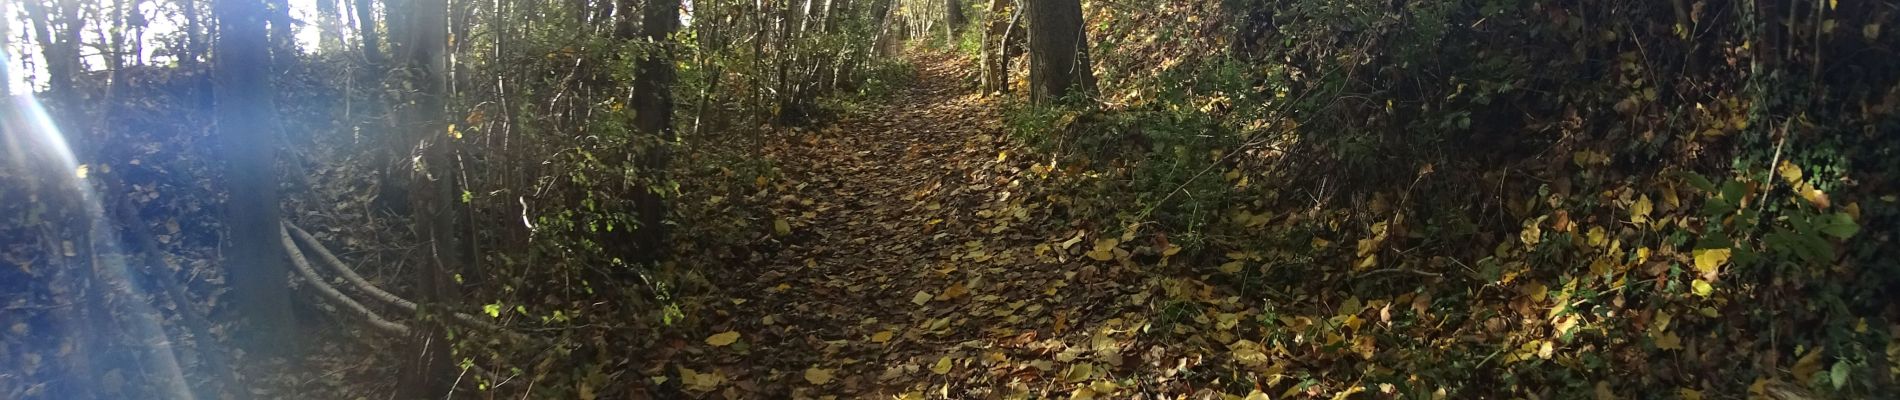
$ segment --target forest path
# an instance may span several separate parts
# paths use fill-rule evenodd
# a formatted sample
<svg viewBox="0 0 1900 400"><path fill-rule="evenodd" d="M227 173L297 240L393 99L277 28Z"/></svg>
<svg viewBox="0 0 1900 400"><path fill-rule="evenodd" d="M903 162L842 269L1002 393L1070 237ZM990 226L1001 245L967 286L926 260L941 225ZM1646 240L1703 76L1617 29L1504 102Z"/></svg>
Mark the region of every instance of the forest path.
<svg viewBox="0 0 1900 400"><path fill-rule="evenodd" d="M1106 364L1098 373L1090 362L1119 364L1131 330L1110 315L1137 284L1109 282L1106 276L1140 279L1113 267L1107 273L1079 262L1083 232L1056 222L1031 182L1030 162L1014 158L994 100L974 93L966 74L970 66L951 55L918 55L916 83L888 101L813 132L786 132L766 147L793 193L773 201L773 209L791 231L780 239L785 245L758 267L718 278L731 300L711 306L714 335L686 350L679 379L686 394L717 398L808 398L836 395L845 398L987 398L1055 390L1108 373Z"/></svg>

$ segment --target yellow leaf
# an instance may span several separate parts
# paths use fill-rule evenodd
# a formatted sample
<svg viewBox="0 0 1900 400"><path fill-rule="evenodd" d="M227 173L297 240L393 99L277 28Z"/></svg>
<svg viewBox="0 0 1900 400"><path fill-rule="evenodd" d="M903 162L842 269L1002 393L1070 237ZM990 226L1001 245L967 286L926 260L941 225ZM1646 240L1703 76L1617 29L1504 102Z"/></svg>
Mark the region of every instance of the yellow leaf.
<svg viewBox="0 0 1900 400"><path fill-rule="evenodd" d="M1731 256L1732 251L1729 249L1699 249L1694 251L1694 261L1696 269L1704 274L1715 274L1721 267L1727 263Z"/></svg>
<svg viewBox="0 0 1900 400"><path fill-rule="evenodd" d="M1534 303L1540 303L1544 301L1548 298L1548 287L1540 282L1531 281L1522 289L1522 293Z"/></svg>
<svg viewBox="0 0 1900 400"><path fill-rule="evenodd" d="M1094 366L1090 363L1083 363L1073 364L1064 377L1067 382L1078 382L1086 380L1092 376Z"/></svg>
<svg viewBox="0 0 1900 400"><path fill-rule="evenodd" d="M1702 400L1703 397L1700 391L1688 388L1679 388L1678 394L1682 400Z"/></svg>
<svg viewBox="0 0 1900 400"><path fill-rule="evenodd" d="M740 337L740 333L733 331L722 332L708 337L705 341L706 344L716 347L721 347L729 345L737 341Z"/></svg>
<svg viewBox="0 0 1900 400"><path fill-rule="evenodd" d="M883 343L887 342L893 338L894 334L892 331L886 330L872 334L871 341L875 343Z"/></svg>
<svg viewBox="0 0 1900 400"><path fill-rule="evenodd" d="M1534 246L1540 241L1542 232L1542 223L1546 220L1547 216L1541 216L1536 219L1525 224L1523 229L1520 234L1520 240L1527 246Z"/></svg>
<svg viewBox="0 0 1900 400"><path fill-rule="evenodd" d="M1711 284L1701 279L1698 279L1692 282L1692 287L1695 294L1702 297L1709 297L1712 293L1713 289Z"/></svg>
<svg viewBox="0 0 1900 400"><path fill-rule="evenodd" d="M1796 189L1796 193L1811 204L1821 209L1826 209L1831 206L1831 202L1827 194L1819 189L1813 188L1809 185L1802 185L1802 187Z"/></svg>
<svg viewBox="0 0 1900 400"><path fill-rule="evenodd" d="M823 385L832 380L833 376L832 370L819 368L815 367L811 367L804 371L804 378L810 383L814 385Z"/></svg>
<svg viewBox="0 0 1900 400"><path fill-rule="evenodd" d="M1266 394L1258 389L1257 388L1241 400L1270 400L1270 397Z"/></svg>
<svg viewBox="0 0 1900 400"><path fill-rule="evenodd" d="M1660 335L1653 335L1658 349L1665 350L1680 350L1682 349L1680 337L1675 332L1667 332Z"/></svg>
<svg viewBox="0 0 1900 400"><path fill-rule="evenodd" d="M1817 373L1821 370L1821 355L1825 349L1818 347L1811 350L1798 359L1792 369L1796 382L1807 382Z"/></svg>
<svg viewBox="0 0 1900 400"><path fill-rule="evenodd" d="M1594 247L1597 246L1601 246L1607 241L1607 235L1605 230L1602 227L1599 226L1590 228L1587 234L1589 244Z"/></svg>
<svg viewBox="0 0 1900 400"><path fill-rule="evenodd" d="M1612 266L1612 262L1606 258L1598 258L1590 264L1590 272L1592 276L1606 276L1610 274Z"/></svg>
<svg viewBox="0 0 1900 400"><path fill-rule="evenodd" d="M913 297L911 302L917 305L923 305L927 303L932 300L933 296L927 291L918 291Z"/></svg>
<svg viewBox="0 0 1900 400"><path fill-rule="evenodd" d="M777 218L774 222L774 233L778 236L787 236L791 234L791 227L786 219L782 218Z"/></svg>
<svg viewBox="0 0 1900 400"><path fill-rule="evenodd" d="M952 367L952 358L948 356L942 356L930 369L934 374L943 375L949 373Z"/></svg>
<svg viewBox="0 0 1900 400"><path fill-rule="evenodd" d="M1164 257L1169 257L1177 254L1183 250L1182 246L1170 244L1163 250L1162 255Z"/></svg>
<svg viewBox="0 0 1900 400"><path fill-rule="evenodd" d="M1787 160L1783 160L1779 166L1777 166L1777 171L1782 178L1787 182L1791 184L1798 184L1802 182L1803 174L1800 168Z"/></svg>
<svg viewBox="0 0 1900 400"><path fill-rule="evenodd" d="M1653 210L1653 206L1651 200L1647 195L1643 195L1639 199L1630 209L1631 215L1631 221L1638 224L1642 224L1649 221L1649 216Z"/></svg>
<svg viewBox="0 0 1900 400"><path fill-rule="evenodd" d="M1094 400L1096 397L1096 392L1092 389L1088 387L1082 387L1072 392L1068 400Z"/></svg>

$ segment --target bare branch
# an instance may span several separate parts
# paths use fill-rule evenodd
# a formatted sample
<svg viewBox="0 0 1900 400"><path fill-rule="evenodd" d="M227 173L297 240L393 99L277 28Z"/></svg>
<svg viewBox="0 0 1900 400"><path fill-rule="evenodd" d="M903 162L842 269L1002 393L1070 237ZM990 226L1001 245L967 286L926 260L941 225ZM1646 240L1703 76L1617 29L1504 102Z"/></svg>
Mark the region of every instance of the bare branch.
<svg viewBox="0 0 1900 400"><path fill-rule="evenodd" d="M371 326L388 333L400 336L408 336L412 330L407 326L386 320L371 310L340 292L321 278L309 264L307 260L294 243L289 232L288 223L285 228L280 230L281 243L299 275L304 279L323 296L364 317Z"/></svg>

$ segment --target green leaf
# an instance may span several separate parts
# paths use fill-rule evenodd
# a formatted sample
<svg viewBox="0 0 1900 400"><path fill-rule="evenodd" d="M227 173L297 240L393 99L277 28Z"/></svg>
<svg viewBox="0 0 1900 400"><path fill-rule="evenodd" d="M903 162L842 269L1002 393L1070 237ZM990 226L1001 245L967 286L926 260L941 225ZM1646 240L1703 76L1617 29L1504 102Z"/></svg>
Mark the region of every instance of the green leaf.
<svg viewBox="0 0 1900 400"><path fill-rule="evenodd" d="M1833 384L1834 388L1839 389L1843 387L1848 380L1849 366L1845 360L1840 360L1833 364L1829 372L1829 381Z"/></svg>
<svg viewBox="0 0 1900 400"><path fill-rule="evenodd" d="M1845 213L1835 213L1828 216L1822 217L1820 226L1817 229L1822 233L1843 240L1847 239L1855 235L1858 231L1859 227L1853 220L1852 216Z"/></svg>
<svg viewBox="0 0 1900 400"><path fill-rule="evenodd" d="M1715 190L1713 183L1701 175L1684 171L1677 174L1678 176L1688 181L1690 185L1704 192L1714 192Z"/></svg>
<svg viewBox="0 0 1900 400"><path fill-rule="evenodd" d="M501 308L500 304L489 304L484 306L484 312L489 315L493 318L498 318Z"/></svg>
<svg viewBox="0 0 1900 400"><path fill-rule="evenodd" d="M1747 193L1747 188L1745 183L1735 180L1731 180L1724 183L1721 190L1721 197L1733 203L1740 204Z"/></svg>

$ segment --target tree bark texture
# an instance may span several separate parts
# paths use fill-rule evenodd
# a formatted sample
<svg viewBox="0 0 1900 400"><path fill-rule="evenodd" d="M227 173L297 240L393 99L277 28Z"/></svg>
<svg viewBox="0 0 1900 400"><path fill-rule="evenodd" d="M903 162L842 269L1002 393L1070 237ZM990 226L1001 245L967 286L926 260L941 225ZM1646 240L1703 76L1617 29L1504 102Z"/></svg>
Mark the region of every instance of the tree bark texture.
<svg viewBox="0 0 1900 400"><path fill-rule="evenodd" d="M673 123L674 100L671 89L677 79L673 61L675 49L671 38L679 28L680 0L649 0L643 12L642 37L655 48L638 61L638 74L633 86L634 126L640 135L651 140L653 145L642 156L643 177L647 187L636 189L639 220L637 246L650 263L663 259L668 251L666 245L668 230L664 224L668 208L664 201L667 184L666 168L670 160L670 147L676 139Z"/></svg>
<svg viewBox="0 0 1900 400"><path fill-rule="evenodd" d="M450 271L471 265L469 244L463 234L457 180L459 175L454 149L456 143L446 118L448 72L447 68L448 0L408 0L404 33L408 35L401 43L405 74L414 91L399 114L403 128L410 133L409 141L421 156L409 180L414 187L410 196L413 228L422 240L420 267L416 269L417 300L425 321L414 331L410 357L405 360L400 388L402 398L439 398L451 390L455 371L444 321L459 293Z"/></svg>
<svg viewBox="0 0 1900 400"><path fill-rule="evenodd" d="M1046 104L1074 94L1092 94L1095 84L1088 55L1086 33L1078 0L1035 0L1026 2L1025 10L1029 23L1030 73L1030 97L1034 103Z"/></svg>
<svg viewBox="0 0 1900 400"><path fill-rule="evenodd" d="M229 236L226 264L237 312L249 321L250 329L245 341L251 351L267 354L283 354L284 345L295 336L287 285L288 273L284 253L271 240L280 228L280 203L274 165L281 135L270 79L270 52L266 27L267 11L263 0L217 0L212 4L221 29L215 39L214 75L215 121L226 163L225 175L231 198L225 209Z"/></svg>

